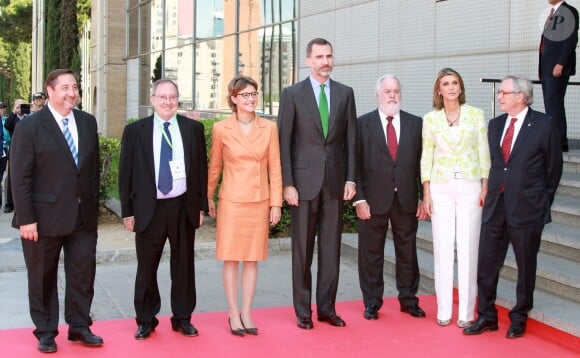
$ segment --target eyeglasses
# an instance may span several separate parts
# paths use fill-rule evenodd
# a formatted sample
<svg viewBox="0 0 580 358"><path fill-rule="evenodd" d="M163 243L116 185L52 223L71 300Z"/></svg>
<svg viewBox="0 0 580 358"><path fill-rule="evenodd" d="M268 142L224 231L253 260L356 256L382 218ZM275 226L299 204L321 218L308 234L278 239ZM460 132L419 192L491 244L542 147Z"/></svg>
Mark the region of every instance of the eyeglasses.
<svg viewBox="0 0 580 358"><path fill-rule="evenodd" d="M245 99L246 99L250 98L250 96L253 98L257 98L259 93L260 92L248 92L244 93L238 93L237 96L241 96Z"/></svg>
<svg viewBox="0 0 580 358"><path fill-rule="evenodd" d="M167 101L171 102L175 102L178 100L178 96L172 95L169 96L165 95L155 95L155 97L164 102L168 102Z"/></svg>
<svg viewBox="0 0 580 358"><path fill-rule="evenodd" d="M497 96L501 96L504 95L520 93L521 92L515 91L505 91L499 90L496 92Z"/></svg>

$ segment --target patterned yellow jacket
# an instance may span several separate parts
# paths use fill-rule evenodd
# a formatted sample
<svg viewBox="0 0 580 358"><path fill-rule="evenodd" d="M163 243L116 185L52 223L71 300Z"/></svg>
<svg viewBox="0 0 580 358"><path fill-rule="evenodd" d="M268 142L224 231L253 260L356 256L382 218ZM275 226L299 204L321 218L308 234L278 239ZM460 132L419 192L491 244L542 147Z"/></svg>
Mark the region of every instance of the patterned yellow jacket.
<svg viewBox="0 0 580 358"><path fill-rule="evenodd" d="M490 157L487 133L487 123L484 116L484 112L480 109L464 104L461 108L458 128L459 132L459 137L457 145L454 140L443 109L431 111L424 116L423 124L421 168L421 182L429 181L443 183L451 179L454 171L460 171L465 179L476 180L488 177L490 166Z"/></svg>

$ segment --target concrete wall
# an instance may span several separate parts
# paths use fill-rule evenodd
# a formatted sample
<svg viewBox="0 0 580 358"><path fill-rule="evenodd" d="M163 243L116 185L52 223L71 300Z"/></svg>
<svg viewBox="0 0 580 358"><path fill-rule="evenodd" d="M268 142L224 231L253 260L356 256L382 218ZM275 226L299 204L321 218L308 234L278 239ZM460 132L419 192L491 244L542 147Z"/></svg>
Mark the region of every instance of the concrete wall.
<svg viewBox="0 0 580 358"><path fill-rule="evenodd" d="M317 1L299 0L299 19L298 23L299 43L299 81L310 73L304 62L306 42L315 37L324 37L333 43L335 51L335 69L332 78L354 87L358 113L362 114L375 108L374 86L376 79L385 73L393 73L401 80L403 88L403 108L420 116L431 110L432 89L437 71L443 67L452 67L462 75L466 88L467 103L484 109L487 116L491 118L493 101L491 85L480 82L480 78L501 78L508 74L524 75L537 80L538 50L542 28L547 15L548 4L547 0L488 0L484 1L462 0L451 0L439 2L432 0L414 0L408 1L376 0L372 1L352 0ZM580 87L569 87L566 98L569 136L580 140ZM543 111L541 86L535 86L535 99L534 108ZM570 4L579 8L580 0L568 0ZM579 81L576 75L570 81Z"/></svg>

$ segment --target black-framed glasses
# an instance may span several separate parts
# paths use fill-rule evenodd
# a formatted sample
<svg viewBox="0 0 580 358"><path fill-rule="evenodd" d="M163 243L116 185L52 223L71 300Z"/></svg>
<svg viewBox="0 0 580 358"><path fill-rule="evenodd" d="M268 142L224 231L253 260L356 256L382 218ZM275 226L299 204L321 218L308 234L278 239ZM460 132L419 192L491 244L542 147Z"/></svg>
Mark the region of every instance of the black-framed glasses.
<svg viewBox="0 0 580 358"><path fill-rule="evenodd" d="M238 93L237 96L240 96L246 99L250 98L250 95L253 98L257 98L259 93L260 92L247 92L245 93Z"/></svg>

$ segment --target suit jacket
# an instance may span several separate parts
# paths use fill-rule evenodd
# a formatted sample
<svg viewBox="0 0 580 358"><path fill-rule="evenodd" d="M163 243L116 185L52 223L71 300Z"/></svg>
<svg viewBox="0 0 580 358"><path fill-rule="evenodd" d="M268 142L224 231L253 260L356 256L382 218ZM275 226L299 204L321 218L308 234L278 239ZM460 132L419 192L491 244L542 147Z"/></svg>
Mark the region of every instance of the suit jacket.
<svg viewBox="0 0 580 358"><path fill-rule="evenodd" d="M12 138L17 123L21 120L20 119L15 113L11 113L7 118L4 124L4 128L9 131L8 132Z"/></svg>
<svg viewBox="0 0 580 358"><path fill-rule="evenodd" d="M399 202L404 212L415 213L417 209L420 181L420 162L422 147L421 141L422 127L422 119L404 111L400 111L400 129L398 146L397 159L393 160L389 152L378 109L361 116L358 120L358 149L357 153L359 169L357 183L357 191L354 201L366 200L370 207L372 214L385 214L390 210L396 188Z"/></svg>
<svg viewBox="0 0 580 358"><path fill-rule="evenodd" d="M282 207L282 186L279 145L276 123L256 116L254 128L248 135L244 134L236 122L236 116L232 116L225 120L214 124L213 129L208 180L208 199L212 200L221 173L223 168L223 179L220 186L219 197L229 201L241 203L248 202L257 202L269 199L270 206Z"/></svg>
<svg viewBox="0 0 580 358"><path fill-rule="evenodd" d="M355 182L357 169L356 154L357 125L354 93L352 88L330 79L330 103L329 128L326 140L323 135L319 111L309 77L304 80L284 89L281 95L278 119L282 168L283 186L295 186L299 193L299 200L312 200L321 190L325 175L331 192L337 198L343 198L345 180Z"/></svg>
<svg viewBox="0 0 580 358"><path fill-rule="evenodd" d="M15 228L19 226L36 222L39 234L45 236L62 236L70 234L75 228L77 214L80 206L84 229L88 231L96 230L98 213L100 176L99 169L99 145L96 118L89 114L78 110L73 110L78 132L78 169L62 132L47 106L17 123L12 140L10 165L15 212L12 223Z"/></svg>
<svg viewBox="0 0 580 358"><path fill-rule="evenodd" d="M490 166L490 157L487 139L487 124L482 110L468 105L462 105L459 120L459 140L457 144L452 138L450 129L443 109L431 111L425 115L423 126L423 149L421 161L421 182L429 181L443 183L447 182L451 179L456 167L466 179L475 180L488 177L488 173Z"/></svg>
<svg viewBox="0 0 580 358"><path fill-rule="evenodd" d="M563 75L571 76L576 74L576 48L578 41L579 19L578 11L575 8L564 2L554 14L554 18L566 21L574 21L574 29L570 36L563 40L559 41L551 40L544 36L544 54L539 53L539 73L541 78L542 68L546 71L551 72L555 65L559 64L563 65ZM566 26L563 22L561 25L556 24L556 30L558 26ZM572 13L572 19L569 18ZM548 26L552 26L551 22Z"/></svg>
<svg viewBox="0 0 580 358"><path fill-rule="evenodd" d="M485 200L482 217L482 222L489 222L494 213L500 194L500 188L503 181L505 189L504 195L505 213L509 224L516 227L549 223L551 219L550 210L562 173L563 161L558 129L551 117L530 108L525 118L520 131L515 141L507 165L504 161L501 149L501 139L507 117L507 113L490 120L488 135L492 164L488 181L488 193Z"/></svg>
<svg viewBox="0 0 580 358"><path fill-rule="evenodd" d="M151 115L126 126L123 133L119 169L119 190L121 205L122 217L135 217L135 224L134 231L140 233L146 229L153 215L157 201L157 192L153 148L153 133L154 117ZM199 227L199 219L200 211L207 211L207 158L203 125L196 121L177 114L177 120L183 143L187 190L186 195L186 202L188 218L195 228Z"/></svg>

